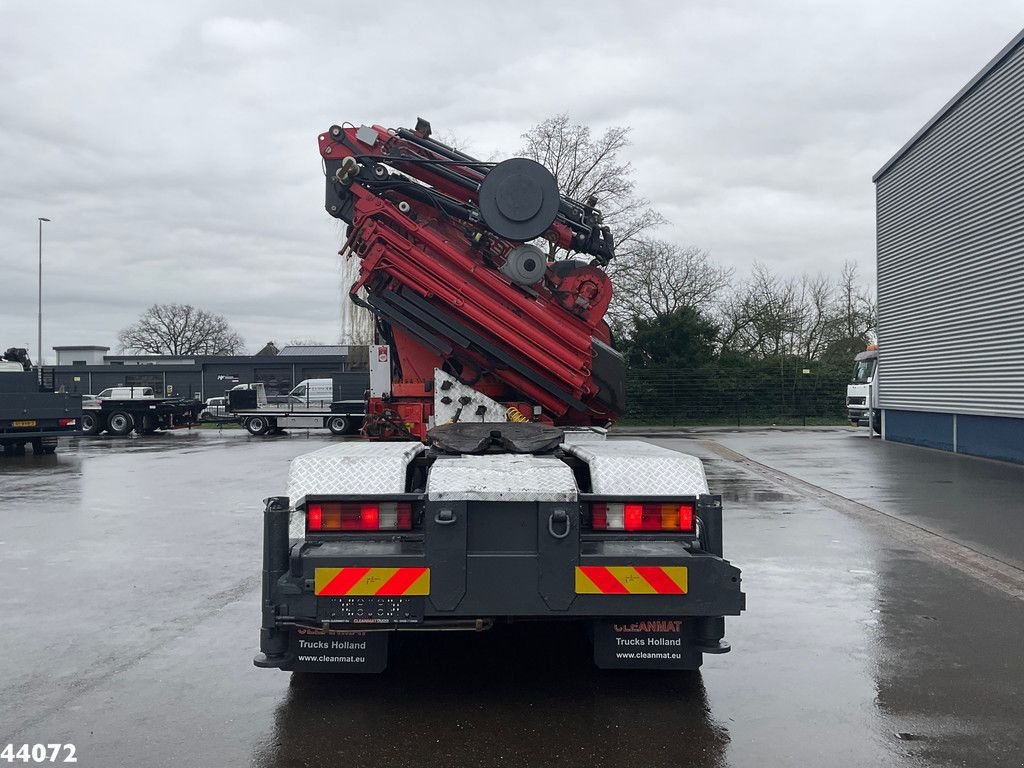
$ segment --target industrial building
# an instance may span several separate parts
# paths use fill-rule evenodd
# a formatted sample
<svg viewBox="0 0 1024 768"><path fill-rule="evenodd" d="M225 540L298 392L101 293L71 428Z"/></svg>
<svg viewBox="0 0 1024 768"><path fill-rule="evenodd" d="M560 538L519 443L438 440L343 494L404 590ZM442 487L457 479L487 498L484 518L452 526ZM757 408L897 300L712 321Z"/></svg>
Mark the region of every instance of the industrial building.
<svg viewBox="0 0 1024 768"><path fill-rule="evenodd" d="M886 439L979 456L1024 462L1024 32L1020 33L891 158L873 177L876 187L879 338L878 404L883 413L883 435Z"/></svg>
<svg viewBox="0 0 1024 768"><path fill-rule="evenodd" d="M111 349L106 346L56 346L52 348L56 355L56 365L104 365L106 353Z"/></svg>
<svg viewBox="0 0 1024 768"><path fill-rule="evenodd" d="M95 356L102 347L56 347L59 365L51 369L53 386L67 392L95 394L106 388L116 386L148 386L161 393L203 399L219 396L236 384L262 382L268 394L285 394L302 380L313 378L334 378L341 384L344 399L361 399L368 387L367 346L333 346L328 347L284 347L278 355L218 356L106 355Z"/></svg>

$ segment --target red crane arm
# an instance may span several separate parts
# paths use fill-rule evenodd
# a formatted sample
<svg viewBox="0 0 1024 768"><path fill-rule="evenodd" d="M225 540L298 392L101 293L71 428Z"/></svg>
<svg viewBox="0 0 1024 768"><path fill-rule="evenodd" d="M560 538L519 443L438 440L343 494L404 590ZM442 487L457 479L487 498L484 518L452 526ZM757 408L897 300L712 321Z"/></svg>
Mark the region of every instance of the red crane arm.
<svg viewBox="0 0 1024 768"><path fill-rule="evenodd" d="M444 370L502 403L540 407L541 419L556 424L607 424L623 411L623 362L613 348L604 315L612 295L610 280L601 267L613 256L614 242L592 201L585 204L560 196L553 176L536 162L521 158L486 164L431 139L428 125L420 121L416 130L334 126L318 138L327 178L327 211L350 225L342 253L361 259L359 278L350 290L354 301L361 287L385 337L390 335L399 369L396 392L422 405L409 421L415 424L429 420L433 367ZM532 242L542 237L562 249L592 255L590 262L575 259L553 260Z"/></svg>

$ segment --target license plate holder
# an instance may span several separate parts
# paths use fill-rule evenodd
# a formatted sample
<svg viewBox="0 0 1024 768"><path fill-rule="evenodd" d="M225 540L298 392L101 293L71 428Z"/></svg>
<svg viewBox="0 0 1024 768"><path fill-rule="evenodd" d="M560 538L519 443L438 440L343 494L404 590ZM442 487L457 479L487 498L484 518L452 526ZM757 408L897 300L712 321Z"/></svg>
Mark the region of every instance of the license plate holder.
<svg viewBox="0 0 1024 768"><path fill-rule="evenodd" d="M386 597L364 596L347 596L345 597L318 597L317 602L317 618L322 621L331 621L355 624L413 624L422 622L425 608L425 597Z"/></svg>

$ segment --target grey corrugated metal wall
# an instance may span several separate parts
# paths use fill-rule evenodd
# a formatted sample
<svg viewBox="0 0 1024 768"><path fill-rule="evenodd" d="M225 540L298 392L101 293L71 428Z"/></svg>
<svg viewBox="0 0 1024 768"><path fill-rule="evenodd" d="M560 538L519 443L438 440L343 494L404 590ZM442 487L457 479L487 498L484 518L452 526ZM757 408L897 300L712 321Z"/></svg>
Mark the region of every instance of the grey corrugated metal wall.
<svg viewBox="0 0 1024 768"><path fill-rule="evenodd" d="M1024 417L1024 44L1020 45L902 157L876 180L880 365L879 398L882 408Z"/></svg>

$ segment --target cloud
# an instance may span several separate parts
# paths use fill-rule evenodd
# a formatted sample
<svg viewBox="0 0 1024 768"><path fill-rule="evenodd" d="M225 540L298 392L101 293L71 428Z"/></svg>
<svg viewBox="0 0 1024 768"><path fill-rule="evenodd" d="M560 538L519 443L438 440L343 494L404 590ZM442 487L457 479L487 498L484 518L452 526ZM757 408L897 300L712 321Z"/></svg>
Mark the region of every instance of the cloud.
<svg viewBox="0 0 1024 768"><path fill-rule="evenodd" d="M254 19L235 17L219 17L205 20L200 27L200 36L203 42L211 46L220 47L240 55L255 55L278 51L286 51L300 41L300 35L296 29L276 19Z"/></svg>
<svg viewBox="0 0 1024 768"><path fill-rule="evenodd" d="M409 125L421 114L441 133L454 132L482 156L513 154L530 125L563 110L598 131L610 125L632 125L631 160L639 191L672 221L662 235L704 248L742 273L757 259L785 274L836 268L849 257L874 274L873 172L1022 27L1024 11L1008 0L988 2L984 14L961 4L828 4L779 0L769 3L590 2L491 4L455 1L440 6L401 1L370 10L324 2L288 7L264 1L212 5L198 0L155 7L137 3L51 4L44 17L32 3L0 4L0 298L0 347L35 343L37 216L53 218L44 231L44 344L109 343L153 301L183 301L226 314L254 351L269 339L311 337L333 342L340 331L340 227L325 212L317 135L334 122Z"/></svg>

